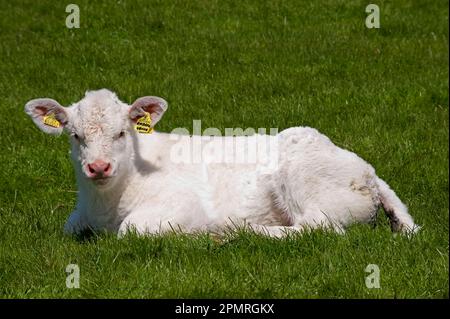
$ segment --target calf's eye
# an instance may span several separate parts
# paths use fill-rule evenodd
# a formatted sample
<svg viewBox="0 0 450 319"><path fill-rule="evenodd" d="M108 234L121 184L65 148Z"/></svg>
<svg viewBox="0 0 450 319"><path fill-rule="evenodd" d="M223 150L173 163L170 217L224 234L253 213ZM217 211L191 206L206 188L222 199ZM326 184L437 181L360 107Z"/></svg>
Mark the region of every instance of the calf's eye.
<svg viewBox="0 0 450 319"><path fill-rule="evenodd" d="M125 132L123 131L121 131L118 136L120 138L124 136L125 134Z"/></svg>

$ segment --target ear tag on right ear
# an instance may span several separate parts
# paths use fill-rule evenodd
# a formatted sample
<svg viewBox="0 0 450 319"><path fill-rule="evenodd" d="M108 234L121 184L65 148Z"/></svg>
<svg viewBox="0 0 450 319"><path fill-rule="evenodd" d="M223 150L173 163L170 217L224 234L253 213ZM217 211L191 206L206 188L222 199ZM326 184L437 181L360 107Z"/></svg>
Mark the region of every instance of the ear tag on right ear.
<svg viewBox="0 0 450 319"><path fill-rule="evenodd" d="M43 120L44 124L45 124L52 127L59 128L61 124L60 123L55 117L55 114L53 113L49 114L51 115L47 115L43 117Z"/></svg>
<svg viewBox="0 0 450 319"><path fill-rule="evenodd" d="M135 126L135 130L143 134L150 134L153 132L153 128L151 126L152 121L151 118L150 113L146 112L145 111L145 116L142 117L138 120L137 121Z"/></svg>

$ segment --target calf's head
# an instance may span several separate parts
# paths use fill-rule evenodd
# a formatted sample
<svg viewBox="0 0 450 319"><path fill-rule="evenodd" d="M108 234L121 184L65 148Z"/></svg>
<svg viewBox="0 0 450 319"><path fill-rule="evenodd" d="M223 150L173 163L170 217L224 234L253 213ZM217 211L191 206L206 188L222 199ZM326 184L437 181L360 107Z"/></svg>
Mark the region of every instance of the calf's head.
<svg viewBox="0 0 450 319"><path fill-rule="evenodd" d="M70 135L71 153L78 175L90 183L99 187L108 187L114 185L128 170L134 158L134 146L133 139L136 133L134 129L136 122L149 114L151 119L151 128L157 123L167 109L167 103L163 98L148 96L137 99L131 106L120 101L115 94L108 90L104 89L97 91L89 91L82 100L67 107L61 106L57 101L47 98L35 99L28 102L25 106L25 111L32 119L35 124L43 131L49 134L59 135L64 131Z"/></svg>

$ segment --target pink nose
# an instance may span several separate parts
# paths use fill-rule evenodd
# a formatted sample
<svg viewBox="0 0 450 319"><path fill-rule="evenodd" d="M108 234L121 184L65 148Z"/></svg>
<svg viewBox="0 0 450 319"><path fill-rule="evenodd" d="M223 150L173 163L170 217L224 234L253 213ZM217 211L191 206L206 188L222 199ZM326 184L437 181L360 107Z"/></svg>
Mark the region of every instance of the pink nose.
<svg viewBox="0 0 450 319"><path fill-rule="evenodd" d="M105 162L101 160L97 160L92 163L88 164L87 163L87 167L88 177L92 178L96 178L107 177L110 175L111 171L111 167L110 163Z"/></svg>

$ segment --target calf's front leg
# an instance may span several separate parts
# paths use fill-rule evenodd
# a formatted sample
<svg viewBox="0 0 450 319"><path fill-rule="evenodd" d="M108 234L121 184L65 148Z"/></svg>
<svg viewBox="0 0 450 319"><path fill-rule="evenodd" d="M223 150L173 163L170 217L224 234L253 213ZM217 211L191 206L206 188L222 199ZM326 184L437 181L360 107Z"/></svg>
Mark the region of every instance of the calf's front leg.
<svg viewBox="0 0 450 319"><path fill-rule="evenodd" d="M75 210L70 215L64 226L64 233L70 235L74 235L79 234L84 231L90 229L89 225L86 221L82 216L79 211Z"/></svg>
<svg viewBox="0 0 450 319"><path fill-rule="evenodd" d="M130 231L134 231L141 235L161 234L172 231L179 231L187 233L206 231L210 225L211 221L209 216L203 209L199 203L194 202L186 203L176 208L171 207L170 209L163 205L159 206L154 206L150 208L142 208L132 212L122 221L118 231L118 237L120 238Z"/></svg>

